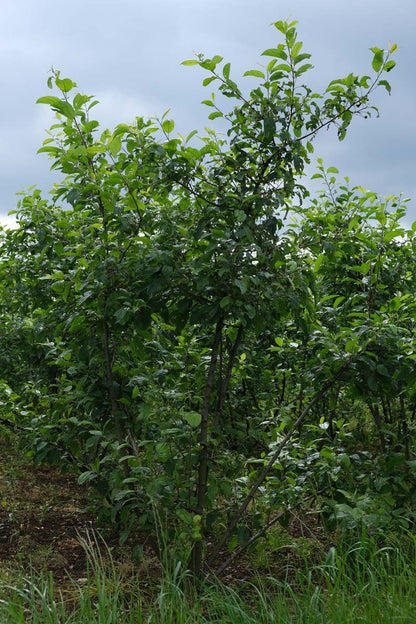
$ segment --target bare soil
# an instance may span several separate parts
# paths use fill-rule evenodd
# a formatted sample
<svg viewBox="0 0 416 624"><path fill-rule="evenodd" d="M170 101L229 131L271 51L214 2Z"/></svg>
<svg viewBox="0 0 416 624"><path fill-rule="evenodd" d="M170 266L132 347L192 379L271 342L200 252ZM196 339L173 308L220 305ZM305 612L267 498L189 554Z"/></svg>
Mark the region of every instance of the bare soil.
<svg viewBox="0 0 416 624"><path fill-rule="evenodd" d="M13 448L10 440L0 443L0 569L13 568L31 563L35 569L51 570L56 578L67 576L68 572L76 577L84 572L86 564L86 555L78 537L95 526L95 519L90 512L85 511L87 504L87 491L78 485L74 476L69 474L64 475L54 468L35 467L22 451Z"/></svg>
<svg viewBox="0 0 416 624"><path fill-rule="evenodd" d="M52 572L56 589L62 589L74 582L84 582L88 574L87 554L83 539L87 542L99 534L103 534L104 540L96 539L95 546L101 549L104 559L110 551L112 563L120 576L127 578L133 576L146 576L147 580L160 574L160 568L150 548L146 546L145 540L136 535L121 548L118 542L118 536L108 528L100 527L94 514L87 509L91 499L91 493L86 487L78 485L76 475L64 474L52 467L37 467L9 438L5 440L0 439L0 580L11 580L21 572ZM131 555L132 545L143 540L146 562L139 566L133 562Z"/></svg>

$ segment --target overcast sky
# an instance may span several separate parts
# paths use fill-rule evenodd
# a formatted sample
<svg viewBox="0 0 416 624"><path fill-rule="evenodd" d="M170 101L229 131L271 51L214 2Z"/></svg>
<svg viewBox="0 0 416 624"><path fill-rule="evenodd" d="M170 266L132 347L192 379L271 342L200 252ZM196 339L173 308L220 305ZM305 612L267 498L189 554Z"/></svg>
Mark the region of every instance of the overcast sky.
<svg viewBox="0 0 416 624"><path fill-rule="evenodd" d="M326 166L335 166L354 183L385 195L402 193L410 199L408 224L416 219L416 182L415 167L416 123L415 119L416 89L415 71L416 59L416 0L351 0L344 2L329 0L37 0L1 0L0 41L0 66L2 81L2 96L0 100L0 219L4 222L8 212L16 207L18 191L36 185L46 192L57 178L49 172L50 162L45 154L36 154L54 117L47 106L35 104L37 98L48 93L46 82L51 65L76 82L81 92L95 95L100 102L93 112L103 127L114 127L117 123L134 121L135 116L161 116L169 107L181 135L207 125L206 116L210 111L199 102L210 93L201 86L203 74L199 68L181 66L181 61L192 57L194 52L202 52L208 56L219 54L232 64L231 78L238 79L246 69L255 69L261 61L260 52L279 43L279 33L269 23L289 17L298 20L298 39L304 42L304 51L311 53L315 70L303 76L314 88L323 90L330 80L351 73L372 73L370 46L386 48L389 41L400 45L395 57L398 66L386 76L392 85L391 97L380 88L373 97L380 110L380 118L354 121L344 142L338 143L335 131L325 132L315 144L315 157L323 157Z"/></svg>

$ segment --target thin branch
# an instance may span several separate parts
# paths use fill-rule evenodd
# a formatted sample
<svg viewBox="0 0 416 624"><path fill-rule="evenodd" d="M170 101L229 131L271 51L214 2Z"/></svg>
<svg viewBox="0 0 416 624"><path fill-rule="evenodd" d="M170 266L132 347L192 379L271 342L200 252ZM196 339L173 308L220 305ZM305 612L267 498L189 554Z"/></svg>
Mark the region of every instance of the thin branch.
<svg viewBox="0 0 416 624"><path fill-rule="evenodd" d="M325 383L321 389L311 400L304 409L294 424L291 430L289 430L256 480L246 498L234 516L225 533L217 544L208 560L206 565L210 565L216 558L224 545L231 536L237 524L253 499L256 493L277 460L286 444L290 441L308 413L314 406L334 384L345 369L347 365L345 364L334 378Z"/></svg>
<svg viewBox="0 0 416 624"><path fill-rule="evenodd" d="M210 364L205 385L205 390L204 401L201 413L200 438L199 442L200 446L200 456L198 472L197 495L197 514L202 517L205 511L208 476L208 422L211 398L214 384L215 372L217 364L219 348L221 340L224 320L221 318L217 321L211 353ZM192 571L195 576L200 576L202 571L203 553L203 540L195 541L191 555Z"/></svg>
<svg viewBox="0 0 416 624"><path fill-rule="evenodd" d="M219 577L230 564L244 552L255 542L267 533L270 528L279 521L286 511L287 510L279 510L277 514L253 536L243 545L236 549L214 572L215 576ZM297 503L294 507L299 507L308 500L317 496L329 488L325 487L320 490L309 495Z"/></svg>
<svg viewBox="0 0 416 624"><path fill-rule="evenodd" d="M224 380L222 380L219 393L217 413L216 414L214 422L214 427L218 426L220 422L223 410L225 398L227 394L229 385L231 379L232 371L237 351L241 342L242 337L244 329L242 323L238 329L237 336L231 350L228 362L226 374Z"/></svg>
<svg viewBox="0 0 416 624"><path fill-rule="evenodd" d="M365 94L359 97L355 100L347 107L343 108L343 110L336 115L332 117L327 121L322 123L314 130L300 137L298 140L302 141L314 135L322 129L336 122L343 114L360 105L368 98L371 93L376 87L378 83L383 70L383 68L377 75L373 82Z"/></svg>

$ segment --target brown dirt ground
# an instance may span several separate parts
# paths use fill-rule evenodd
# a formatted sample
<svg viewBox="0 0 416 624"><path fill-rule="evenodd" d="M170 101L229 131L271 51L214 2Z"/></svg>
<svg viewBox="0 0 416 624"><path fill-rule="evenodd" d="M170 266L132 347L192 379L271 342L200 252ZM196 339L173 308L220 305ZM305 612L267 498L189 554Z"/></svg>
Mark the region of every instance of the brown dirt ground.
<svg viewBox="0 0 416 624"><path fill-rule="evenodd" d="M139 567L133 563L131 556L131 543L126 543L123 548L118 546L118 538L107 529L104 534L105 542L93 537L102 532L93 513L87 510L90 493L87 488L78 485L75 475L62 473L51 467L36 467L13 443L11 438L4 440L0 438L0 579L11 580L20 572L29 573L30 568L36 572L52 572L57 589L65 588L73 581L84 581L88 573L86 548L82 541L92 539L97 547L101 548L104 559L109 550L118 573L126 577L145 572L146 578L159 574L159 567L150 549L145 546L146 564ZM140 542L140 536L133 536L134 543Z"/></svg>

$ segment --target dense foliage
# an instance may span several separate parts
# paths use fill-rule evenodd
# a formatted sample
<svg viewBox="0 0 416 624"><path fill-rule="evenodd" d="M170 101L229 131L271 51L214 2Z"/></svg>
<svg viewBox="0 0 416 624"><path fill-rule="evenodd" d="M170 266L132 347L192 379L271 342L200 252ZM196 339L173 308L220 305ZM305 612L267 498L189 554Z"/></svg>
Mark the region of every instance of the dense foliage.
<svg viewBox="0 0 416 624"><path fill-rule="evenodd" d="M413 522L416 462L412 450L415 410L414 271L414 233L400 224L405 211L397 198L385 199L336 179L337 170L319 165L324 191L311 201L301 177L313 151L313 140L320 130L335 127L342 141L354 115L371 116L370 95L378 85L391 90L383 75L394 67L392 45L387 52L373 47L372 77L353 75L332 81L322 94L313 93L302 81L311 64L296 35L295 23L275 23L283 42L265 51L266 67L245 72L248 88L231 80L230 64L218 56L185 61L184 65L197 65L208 74L202 84L218 87L206 101L210 121L220 117L224 134L205 129L205 134L176 135L171 118L137 120L103 132L90 116L94 98L75 92L76 84L54 72L48 83L58 94L39 98L56 112L56 119L40 152L49 153L55 169L65 174L46 200L36 188L21 199L17 213L18 229L2 232L0 320L3 424L18 429L37 461L50 461L79 471L79 482L95 487L103 514L119 528L121 541L136 527L154 537L162 525L168 532L180 558L197 574L216 567L216 556L226 546L233 558L277 520L285 522L285 510L312 498L329 522L353 526L363 522L376 531L393 520L405 528ZM208 550L213 535L221 536Z"/></svg>

